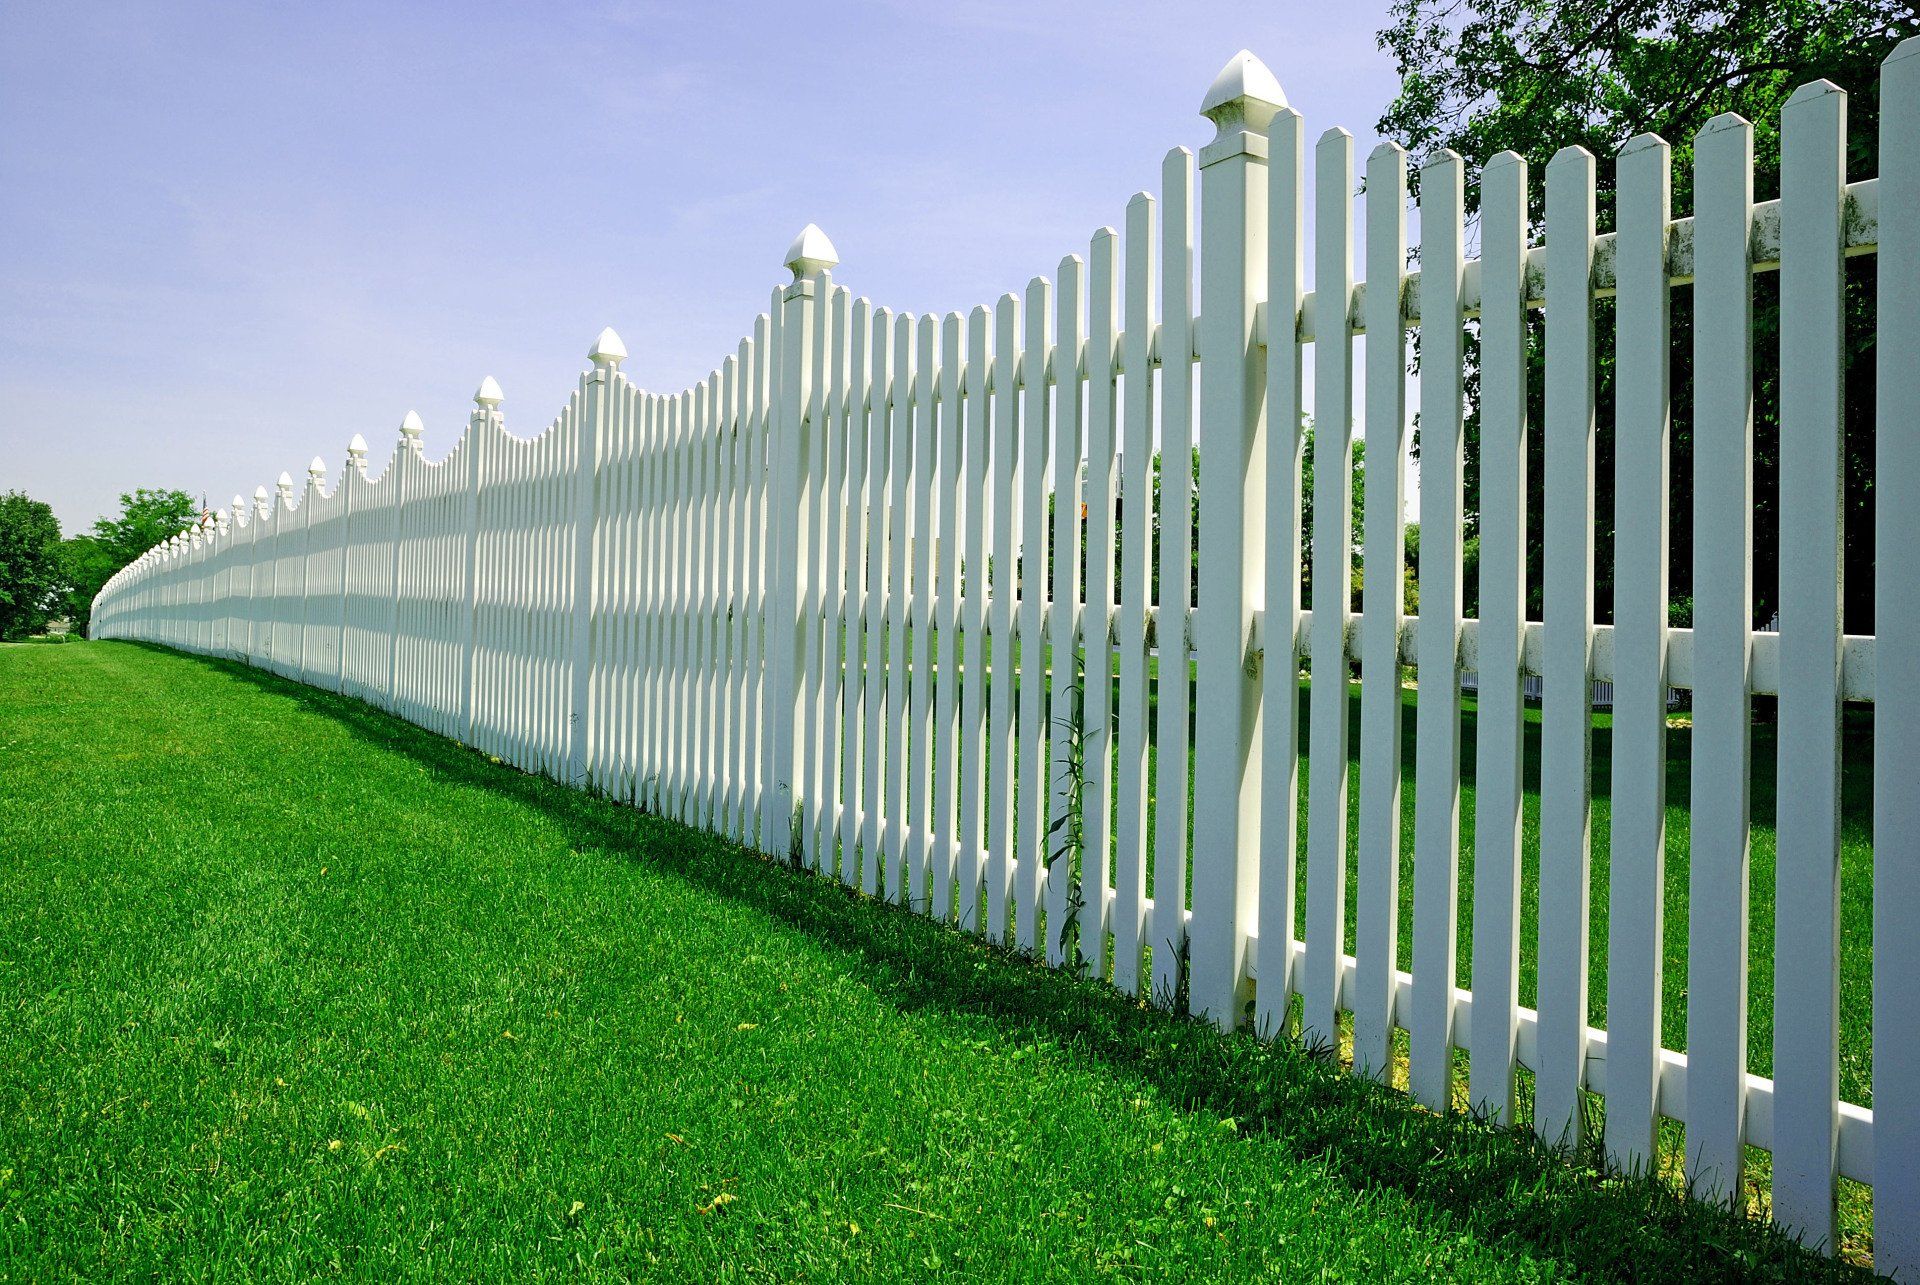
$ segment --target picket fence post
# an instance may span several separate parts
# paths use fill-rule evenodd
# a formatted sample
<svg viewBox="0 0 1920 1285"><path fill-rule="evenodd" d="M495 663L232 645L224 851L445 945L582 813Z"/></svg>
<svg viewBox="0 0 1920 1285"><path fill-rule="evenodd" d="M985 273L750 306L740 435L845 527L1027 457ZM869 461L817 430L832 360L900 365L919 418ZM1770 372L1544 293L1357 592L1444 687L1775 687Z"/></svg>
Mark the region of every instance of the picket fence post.
<svg viewBox="0 0 1920 1285"><path fill-rule="evenodd" d="M465 511L464 588L465 620L459 722L461 737L468 745L475 741L475 684L478 625L478 584L477 577L481 488L483 484L482 462L493 434L484 430L501 428L499 406L505 398L493 376L485 377L474 395L475 410L471 415L465 447L468 482Z"/></svg>
<svg viewBox="0 0 1920 1285"><path fill-rule="evenodd" d="M1197 752L1191 946L1192 1010L1231 1030L1248 991L1248 936L1257 916L1260 764L1260 665L1251 655L1252 616L1265 576L1265 364L1254 348L1254 295L1265 287L1268 141L1265 131L1286 99L1266 66L1243 50L1224 67L1204 98L1200 112L1215 124L1218 135L1200 151L1201 211L1200 417L1202 534L1198 609L1199 703L1219 725L1200 740Z"/></svg>
<svg viewBox="0 0 1920 1285"><path fill-rule="evenodd" d="M405 533L406 503L409 479L421 462L423 423L417 412L409 410L400 424L400 448L389 468L394 470L395 490L391 522L391 562L389 581L388 671L386 681L386 703L390 710L398 710L398 676L400 625L400 574Z"/></svg>
<svg viewBox="0 0 1920 1285"><path fill-rule="evenodd" d="M800 616L810 515L804 505L811 383L820 302L826 295L837 253L824 233L810 223L791 244L785 262L794 280L781 290L780 342L775 362L766 467L764 738L759 801L761 849L784 856L794 808L804 807L796 774L805 625Z"/></svg>
<svg viewBox="0 0 1920 1285"><path fill-rule="evenodd" d="M609 327L601 331L589 353L594 368L588 376L585 412L579 419L578 452L573 476L573 568L571 641L569 663L570 694L568 780L575 785L586 783L592 767L592 676L594 661L594 633L599 475L606 444L614 377L627 352L618 335Z"/></svg>
<svg viewBox="0 0 1920 1285"><path fill-rule="evenodd" d="M353 570L353 537L352 526L353 500L356 489L366 483L366 465L367 443L362 435L355 433L347 446L347 462L339 482L342 511L339 611L336 645L335 690L341 692L346 691L347 629Z"/></svg>

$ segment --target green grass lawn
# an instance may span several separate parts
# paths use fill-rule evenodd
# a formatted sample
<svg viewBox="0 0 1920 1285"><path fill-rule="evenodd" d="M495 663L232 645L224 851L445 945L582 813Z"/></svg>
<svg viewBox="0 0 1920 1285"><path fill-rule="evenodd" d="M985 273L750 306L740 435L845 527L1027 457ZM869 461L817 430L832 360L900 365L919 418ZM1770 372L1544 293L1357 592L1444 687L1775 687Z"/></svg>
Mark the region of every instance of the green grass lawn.
<svg viewBox="0 0 1920 1285"><path fill-rule="evenodd" d="M1214 1033L677 826L510 770L362 706L231 665L122 643L0 650L0 1279L434 1274L459 1278L575 1274L691 1279L898 1278L947 1272L989 1279L1184 1278L1791 1278L1831 1268L1754 1224L1542 1153L1525 1139L1434 1116L1295 1051Z"/></svg>

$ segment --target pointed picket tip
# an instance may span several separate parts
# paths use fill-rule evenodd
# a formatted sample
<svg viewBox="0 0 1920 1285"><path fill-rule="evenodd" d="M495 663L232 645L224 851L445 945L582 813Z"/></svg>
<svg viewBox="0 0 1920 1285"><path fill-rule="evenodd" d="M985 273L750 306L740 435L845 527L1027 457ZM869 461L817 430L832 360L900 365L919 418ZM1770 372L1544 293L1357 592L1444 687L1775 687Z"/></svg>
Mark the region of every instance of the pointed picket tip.
<svg viewBox="0 0 1920 1285"><path fill-rule="evenodd" d="M808 223L789 246L784 263L793 273L796 280L837 265L839 261L837 251L828 237L816 224Z"/></svg>
<svg viewBox="0 0 1920 1285"><path fill-rule="evenodd" d="M609 326L600 332L589 352L590 360L596 365L611 365L616 366L628 357L628 352L620 338L613 328Z"/></svg>
<svg viewBox="0 0 1920 1285"><path fill-rule="evenodd" d="M1825 79L1818 79L1798 86L1788 98L1785 105L1790 107L1829 95L1838 94L1844 95L1846 91L1832 81Z"/></svg>
<svg viewBox="0 0 1920 1285"><path fill-rule="evenodd" d="M1249 51L1243 49L1228 60L1207 91L1199 110L1201 114L1225 129L1241 119L1256 130L1263 130L1277 111L1288 103L1278 82L1266 65Z"/></svg>
<svg viewBox="0 0 1920 1285"><path fill-rule="evenodd" d="M474 401L478 405L490 408L498 406L504 399L504 395L495 379L490 375L484 378L474 395Z"/></svg>

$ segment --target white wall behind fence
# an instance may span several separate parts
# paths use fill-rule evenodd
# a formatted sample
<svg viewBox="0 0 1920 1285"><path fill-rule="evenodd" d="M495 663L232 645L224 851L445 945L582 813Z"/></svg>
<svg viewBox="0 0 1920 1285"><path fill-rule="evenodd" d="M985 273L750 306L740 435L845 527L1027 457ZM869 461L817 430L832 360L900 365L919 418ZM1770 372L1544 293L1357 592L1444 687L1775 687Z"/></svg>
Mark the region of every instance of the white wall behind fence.
<svg viewBox="0 0 1920 1285"><path fill-rule="evenodd" d="M1900 918L1920 897L1920 441L1903 418L1920 388L1920 43L1908 42L1885 64L1880 177L1844 174L1845 94L1818 83L1784 108L1782 199L1753 202L1751 124L1721 116L1695 140L1695 216L1672 219L1668 143L1636 138L1617 155L1618 230L1595 234L1597 158L1570 148L1547 164L1545 227L1528 227L1526 161L1502 154L1481 167L1480 258L1464 255L1464 160L1444 152L1422 162L1417 264L1409 268L1407 158L1390 144L1360 161L1343 130L1310 137L1264 65L1239 54L1203 100L1217 138L1166 155L1158 197L1143 192L1051 277L965 314L898 315L834 284L834 247L810 225L788 251L793 279L705 381L667 396L632 385L611 330L558 418L531 440L508 433L490 378L454 451L430 465L413 416L376 477L357 438L331 492L323 462L151 551L102 590L95 632L234 657L362 698L510 762L648 806L1137 993L1270 1036L1330 1042L1350 1014L1354 1073L1387 1079L1406 1030L1410 1092L1428 1106L1516 1119L1518 1071L1532 1072L1532 1127L1552 1142L1579 1135L1584 1094L1604 1098L1608 1159L1626 1170L1652 1164L1660 1116L1686 1122L1685 1173L1703 1196L1741 1192L1748 1145L1772 1150L1772 1216L1812 1243L1834 1245L1839 1177L1873 1186L1876 1266L1920 1270L1920 948ZM1839 1100L1838 962L1839 841L1840 702L1875 701L1873 1110ZM1846 255L1879 255L1876 634L1840 633L1841 272ZM1353 437L1395 448L1417 408L1424 433L1420 610L1409 616L1398 574L1368 576L1360 612L1347 606ZM1780 695L1773 1080L1747 1069L1750 714L1754 693ZM1704 468L1694 484L1695 626L1667 626L1669 313L1672 286L1690 283L1696 311L1692 421ZM1686 1055L1661 1047L1668 690L1693 691ZM1781 366L1781 631L1752 629L1752 363ZM1594 621L1595 298L1615 297L1617 526L1615 623ZM1605 1030L1589 1025L1593 683L1610 683L1614 707ZM1519 1004L1525 683L1541 693L1537 1006ZM1480 338L1480 618L1462 618L1462 338ZM1478 684L1471 923L1460 924L1461 678ZM1525 618L1528 437L1545 445L1544 620ZM1368 553L1398 568L1407 475L1367 469ZM1303 416L1316 423L1313 600L1300 593ZM1751 319L1754 273L1780 271L1783 353L1756 349ZM1345 682L1310 684L1307 767L1299 756L1301 662L1323 677L1360 666L1358 746L1350 745ZM1201 446L1200 478L1171 467L1159 492L1159 596L1154 595L1149 456ZM1527 420L1525 319L1545 308L1546 414ZM1402 665L1419 674L1414 781L1402 781ZM1401 795L1412 790L1412 922L1400 921ZM1188 590L1187 514L1200 512L1198 597ZM1420 379L1404 376L1410 330L1423 342ZM1168 681L1191 653L1197 681Z"/></svg>

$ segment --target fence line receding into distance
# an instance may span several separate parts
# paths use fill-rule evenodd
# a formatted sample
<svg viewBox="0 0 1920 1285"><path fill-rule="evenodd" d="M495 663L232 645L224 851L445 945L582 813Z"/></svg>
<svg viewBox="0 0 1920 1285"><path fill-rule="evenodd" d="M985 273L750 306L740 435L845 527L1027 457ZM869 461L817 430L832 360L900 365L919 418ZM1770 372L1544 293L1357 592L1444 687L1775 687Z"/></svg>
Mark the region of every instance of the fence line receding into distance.
<svg viewBox="0 0 1920 1285"><path fill-rule="evenodd" d="M638 802L1166 1004L1184 985L1196 1014L1315 1043L1350 1037L1355 1074L1388 1078L1403 1029L1409 1091L1425 1105L1515 1119L1518 1069L1531 1071L1533 1127L1553 1141L1578 1135L1588 1094L1603 1099L1608 1160L1629 1170L1653 1163L1660 1117L1683 1122L1685 1175L1708 1197L1741 1192L1747 1146L1772 1151L1772 1216L1812 1243L1835 1244L1837 1179L1871 1184L1878 1270L1920 1271L1920 943L1908 922L1920 894L1920 258L1920 42L1908 41L1883 66L1879 176L1845 175L1846 95L1825 82L1802 88L1783 109L1781 199L1754 201L1751 124L1719 116L1695 139L1693 217L1672 218L1669 143L1637 137L1617 155L1616 231L1596 235L1596 158L1569 148L1546 166L1544 228L1529 227L1527 162L1503 153L1480 169L1479 259L1465 255L1465 163L1443 152L1420 168L1418 266L1409 265L1406 155L1387 143L1365 160L1364 228L1356 230L1352 138L1334 129L1312 143L1264 65L1232 59L1203 102L1218 137L1166 156L1160 198L1141 194L1056 275L962 316L894 314L833 284L834 248L810 226L788 252L793 277L719 369L685 392L654 395L629 383L611 330L555 422L530 441L507 433L490 378L451 454L430 464L413 415L377 479L358 436L331 492L321 462L149 551L101 591L94 632L234 657L361 698L513 763ZM1842 701L1875 701L1871 1110L1840 1100L1838 1000L1839 936ZM1844 259L1878 254L1875 635L1841 632ZM1750 699L1780 697L1772 1080L1747 1070ZM1691 691L1685 1054L1662 1047L1668 689ZM1692 290L1693 625L1668 626L1670 312L1676 285ZM1753 363L1780 363L1780 632L1753 630ZM1365 469L1367 565L1362 610L1347 606L1355 427L1381 461L1403 452L1411 409L1421 425L1419 610L1405 612L1401 468ZM1595 623L1596 298L1613 298L1617 539L1612 623ZM1520 1005L1526 679L1540 682L1537 1002ZM1463 619L1463 391L1472 335L1480 392L1478 619ZM1611 831L1604 888L1591 873L1592 682L1612 683ZM1753 274L1778 270L1782 352L1755 350ZM1544 565L1528 568L1528 435L1544 445ZM1528 309L1545 309L1544 417L1528 422ZM1605 1029L1590 1024L1591 909L1606 904ZM1315 425L1311 602L1300 588L1306 417ZM1360 669L1357 802L1349 799L1348 684L1299 679ZM1461 922L1461 777L1475 784L1469 922ZM1401 666L1417 668L1414 779L1403 783ZM1402 786L1412 797L1410 922L1402 922ZM1464 763L1460 677L1478 681L1473 763ZM1528 571L1544 581L1542 620L1527 620ZM1192 513L1199 512L1197 593L1187 577ZM1153 533L1152 454L1167 458Z"/></svg>

